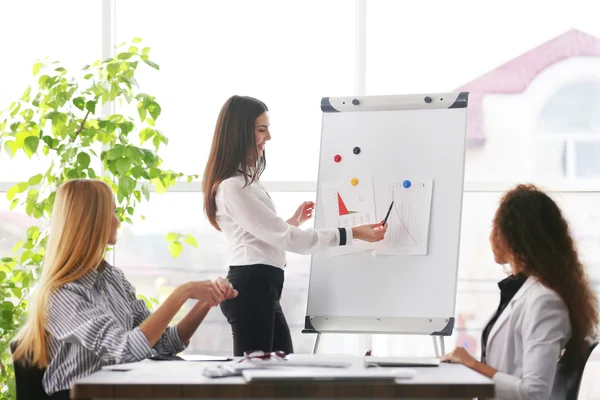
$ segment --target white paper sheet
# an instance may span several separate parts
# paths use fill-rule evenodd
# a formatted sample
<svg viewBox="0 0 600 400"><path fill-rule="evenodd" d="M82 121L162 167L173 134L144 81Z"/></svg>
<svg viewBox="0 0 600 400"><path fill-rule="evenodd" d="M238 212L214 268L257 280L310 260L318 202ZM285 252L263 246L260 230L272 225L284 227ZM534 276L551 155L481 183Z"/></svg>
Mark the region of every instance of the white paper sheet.
<svg viewBox="0 0 600 400"><path fill-rule="evenodd" d="M375 214L375 207L373 185L373 179L371 175L365 175L363 176L354 176L335 182L325 182L321 184L325 218L326 228L348 227L359 225L376 223ZM336 256L367 251L375 248L375 244L354 240L352 245L343 246L332 248L327 251L329 256ZM351 182L353 178L358 179L358 183L355 187Z"/></svg>
<svg viewBox="0 0 600 400"><path fill-rule="evenodd" d="M430 220L433 183L433 179L411 181L407 188L402 182L390 184L390 197L394 202L390 215L387 222L388 226L385 238L377 247L377 254L398 255L426 255L427 251ZM386 208L384 212L388 213ZM385 218L384 214L381 219Z"/></svg>

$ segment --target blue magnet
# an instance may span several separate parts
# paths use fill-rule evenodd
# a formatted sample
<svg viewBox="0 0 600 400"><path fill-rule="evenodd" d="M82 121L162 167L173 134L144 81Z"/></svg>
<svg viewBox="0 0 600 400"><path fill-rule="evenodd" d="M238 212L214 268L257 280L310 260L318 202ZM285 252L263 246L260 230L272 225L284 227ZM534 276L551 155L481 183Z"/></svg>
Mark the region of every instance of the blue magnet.
<svg viewBox="0 0 600 400"><path fill-rule="evenodd" d="M404 188L409 188L411 186L411 182L409 180L405 180L403 183Z"/></svg>

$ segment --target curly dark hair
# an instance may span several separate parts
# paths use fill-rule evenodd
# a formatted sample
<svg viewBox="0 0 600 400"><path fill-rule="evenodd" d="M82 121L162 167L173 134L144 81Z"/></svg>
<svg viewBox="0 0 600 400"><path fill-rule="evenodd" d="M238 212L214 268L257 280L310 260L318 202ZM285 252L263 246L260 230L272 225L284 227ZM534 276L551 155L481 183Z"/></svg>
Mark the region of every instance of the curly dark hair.
<svg viewBox="0 0 600 400"><path fill-rule="evenodd" d="M584 356L588 349L587 339L595 334L598 323L598 304L596 296L590 285L582 264L578 257L576 246L571 236L568 224L559 207L547 194L530 184L522 184L507 192L502 198L494 219L495 232L512 253L516 261L526 275L535 277L543 284L557 293L565 303L568 309L572 332L571 339L567 345L567 352L576 357Z"/></svg>

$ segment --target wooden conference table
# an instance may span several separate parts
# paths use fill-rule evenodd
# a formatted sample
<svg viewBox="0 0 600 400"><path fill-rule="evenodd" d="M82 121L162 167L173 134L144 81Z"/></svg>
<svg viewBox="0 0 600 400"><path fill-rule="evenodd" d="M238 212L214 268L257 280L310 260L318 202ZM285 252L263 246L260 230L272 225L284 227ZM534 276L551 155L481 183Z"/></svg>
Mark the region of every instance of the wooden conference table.
<svg viewBox="0 0 600 400"><path fill-rule="evenodd" d="M360 399L372 398L381 399L472 399L476 397L492 398L494 394L494 386L493 381L461 365L443 363L438 367L425 367L417 368L414 378L399 380L395 383L353 382L308 382L246 383L242 377L233 377L213 379L204 377L202 373L205 366L216 366L215 362L175 361L146 361L125 365L122 371L102 370L76 382L71 389L71 398L76 400L117 399L220 399L258 398L279 399ZM362 357L345 357L343 361L352 361L352 368L364 368ZM324 361L332 357L326 356L314 356Z"/></svg>

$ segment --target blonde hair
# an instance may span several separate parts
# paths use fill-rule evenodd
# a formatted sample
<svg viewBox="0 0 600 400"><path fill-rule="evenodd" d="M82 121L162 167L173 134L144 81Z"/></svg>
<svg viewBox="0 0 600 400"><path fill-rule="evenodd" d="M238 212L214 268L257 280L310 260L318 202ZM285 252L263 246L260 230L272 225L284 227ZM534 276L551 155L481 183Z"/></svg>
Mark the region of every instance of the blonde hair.
<svg viewBox="0 0 600 400"><path fill-rule="evenodd" d="M28 363L42 368L48 366L48 341L46 329L47 307L49 297L53 291L86 275L91 269L95 269L100 265L111 234L111 225L113 212L113 192L107 184L99 180L75 179L63 183L57 190L40 281L30 301L28 320L17 336L17 348L13 355L13 360L24 360Z"/></svg>

